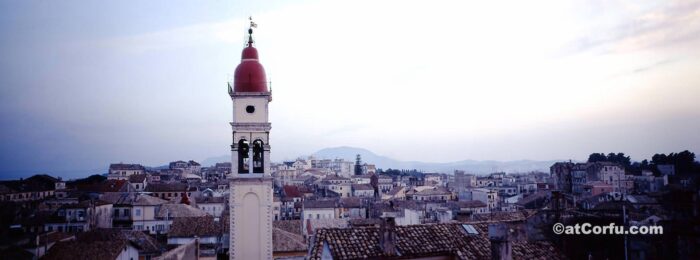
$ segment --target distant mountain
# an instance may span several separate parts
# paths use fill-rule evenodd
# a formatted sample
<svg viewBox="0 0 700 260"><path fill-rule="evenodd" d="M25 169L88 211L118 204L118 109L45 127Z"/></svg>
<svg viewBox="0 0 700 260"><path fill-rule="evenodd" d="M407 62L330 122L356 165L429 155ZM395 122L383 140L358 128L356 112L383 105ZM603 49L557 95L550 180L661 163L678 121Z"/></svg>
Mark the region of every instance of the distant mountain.
<svg viewBox="0 0 700 260"><path fill-rule="evenodd" d="M231 162L231 155L221 155L223 156L211 157L206 159L199 163L204 167L207 167L215 165L217 163L227 162Z"/></svg>
<svg viewBox="0 0 700 260"><path fill-rule="evenodd" d="M350 161L355 162L357 154L360 154L363 162L374 164L379 168L385 169L390 168L399 169L404 168L409 165L409 162L404 162L387 157L378 155L366 149L343 146L341 147L325 148L314 153L313 156L319 159L334 159L338 158Z"/></svg>
<svg viewBox="0 0 700 260"><path fill-rule="evenodd" d="M360 154L363 162L375 164L377 168L388 169L417 169L426 172L436 172L451 173L455 170L463 170L468 173L481 174L486 174L496 172L523 172L538 171L549 172L549 167L557 160L547 161L519 160L515 161L487 161L465 160L453 162L441 163L437 163L413 161L401 161L384 156L378 155L366 149L345 146L343 147L325 148L311 155L320 159L332 159L339 158L351 161L355 161L356 155Z"/></svg>
<svg viewBox="0 0 700 260"><path fill-rule="evenodd" d="M520 160L516 161L487 161L465 160L453 162L441 163L437 163L413 161L401 161L389 157L378 155L366 149L360 148L343 146L323 149L311 154L318 159L332 159L339 158L354 162L357 154L360 154L363 162L375 164L377 168L388 169L415 169L427 172L433 172L452 173L456 170L463 170L468 173L479 174L486 174L496 172L509 172L507 173L538 171L549 172L549 167L557 160L547 161ZM227 162L231 160L229 155L207 158L200 163L204 166L210 166L220 162Z"/></svg>

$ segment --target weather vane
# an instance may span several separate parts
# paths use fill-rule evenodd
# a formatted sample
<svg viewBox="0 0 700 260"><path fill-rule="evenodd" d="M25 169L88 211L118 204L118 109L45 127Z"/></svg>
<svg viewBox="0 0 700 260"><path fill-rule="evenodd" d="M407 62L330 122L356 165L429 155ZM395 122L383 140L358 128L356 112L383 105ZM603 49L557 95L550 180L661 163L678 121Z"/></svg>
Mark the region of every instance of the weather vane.
<svg viewBox="0 0 700 260"><path fill-rule="evenodd" d="M257 24L254 22L253 21L252 16L249 16L250 26L252 28L257 28Z"/></svg>

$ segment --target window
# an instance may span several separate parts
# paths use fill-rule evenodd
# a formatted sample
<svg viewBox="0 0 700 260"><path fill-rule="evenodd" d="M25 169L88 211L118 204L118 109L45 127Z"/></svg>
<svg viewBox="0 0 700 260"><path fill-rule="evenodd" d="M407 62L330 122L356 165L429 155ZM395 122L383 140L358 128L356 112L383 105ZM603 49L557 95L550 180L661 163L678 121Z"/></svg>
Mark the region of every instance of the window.
<svg viewBox="0 0 700 260"><path fill-rule="evenodd" d="M141 209L135 209L135 215L137 216L141 216Z"/></svg>
<svg viewBox="0 0 700 260"><path fill-rule="evenodd" d="M241 139L238 143L238 173L241 174L245 174L249 173L249 149L250 147L248 141L244 139Z"/></svg>
<svg viewBox="0 0 700 260"><path fill-rule="evenodd" d="M253 172L256 173L263 173L264 169L263 170L264 162L263 164L264 158L264 150L263 145L264 147L262 140L257 139L253 143Z"/></svg>

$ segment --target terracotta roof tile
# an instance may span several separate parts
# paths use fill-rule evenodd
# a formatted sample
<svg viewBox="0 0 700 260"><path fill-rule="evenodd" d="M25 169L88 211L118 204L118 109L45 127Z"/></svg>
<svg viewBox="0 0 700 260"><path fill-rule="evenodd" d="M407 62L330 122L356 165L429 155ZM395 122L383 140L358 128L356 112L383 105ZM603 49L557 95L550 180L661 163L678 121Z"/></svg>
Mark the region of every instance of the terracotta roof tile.
<svg viewBox="0 0 700 260"><path fill-rule="evenodd" d="M297 186L285 185L283 188L283 192L286 198L287 197L302 197L302 195Z"/></svg>
<svg viewBox="0 0 700 260"><path fill-rule="evenodd" d="M380 229L376 227L334 228L318 229L312 242L309 254L309 259L321 259L324 242L328 245L334 259L385 258L403 258L437 256L453 256L460 259L490 259L490 242L488 238L488 223L471 224L479 234L467 234L462 224L437 224L402 226L397 226L395 230L396 234L396 248L399 256L387 256L383 251L379 243ZM525 241L521 242L513 242L513 259L564 259L564 255L549 242L544 241L530 242Z"/></svg>
<svg viewBox="0 0 700 260"><path fill-rule="evenodd" d="M329 199L331 200L305 200L303 203L304 208L335 208L337 205L338 200Z"/></svg>
<svg viewBox="0 0 700 260"><path fill-rule="evenodd" d="M196 236L200 237L217 236L221 234L221 228L220 224L214 221L213 217L209 216L201 216L199 217L182 217L174 218L172 226L170 231L168 234L169 237L192 237Z"/></svg>
<svg viewBox="0 0 700 260"><path fill-rule="evenodd" d="M115 229L98 229L93 231L81 233L78 236L77 240L68 241L56 243L47 253L42 259L116 259L126 246L131 243L128 238L121 230Z"/></svg>
<svg viewBox="0 0 700 260"><path fill-rule="evenodd" d="M283 221L273 221L273 250L276 252L280 252L307 251L308 247L301 233L301 220L285 220Z"/></svg>
<svg viewBox="0 0 700 260"><path fill-rule="evenodd" d="M146 174L137 174L129 176L129 182L132 183L142 183L146 180L147 176Z"/></svg>
<svg viewBox="0 0 700 260"><path fill-rule="evenodd" d="M183 183L153 183L148 185L147 184L146 191L149 192L183 192L187 190L188 189L188 185Z"/></svg>
<svg viewBox="0 0 700 260"><path fill-rule="evenodd" d="M167 218L165 217L171 218L194 217L202 217L208 214L202 210L198 208L193 207L189 205L177 203L178 204L162 204L156 215L157 218Z"/></svg>

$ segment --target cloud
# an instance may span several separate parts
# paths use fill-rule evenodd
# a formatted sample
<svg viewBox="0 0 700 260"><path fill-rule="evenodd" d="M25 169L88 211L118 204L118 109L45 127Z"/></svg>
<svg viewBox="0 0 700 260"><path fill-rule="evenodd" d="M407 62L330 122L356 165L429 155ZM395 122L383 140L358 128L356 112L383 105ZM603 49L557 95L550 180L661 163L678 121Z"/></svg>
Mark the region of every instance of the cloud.
<svg viewBox="0 0 700 260"><path fill-rule="evenodd" d="M675 1L662 7L635 13L629 18L624 18L611 26L600 28L592 28L593 33L580 37L567 44L564 52L570 54L585 52L615 53L635 51L667 46L694 41L700 39L700 1ZM602 14L607 10L600 10Z"/></svg>
<svg viewBox="0 0 700 260"><path fill-rule="evenodd" d="M604 78L604 80L608 80L620 77L636 74L648 72L659 68L668 65L680 62L687 59L683 58L669 58L639 66L632 69L623 71L618 73L615 73L609 76Z"/></svg>

